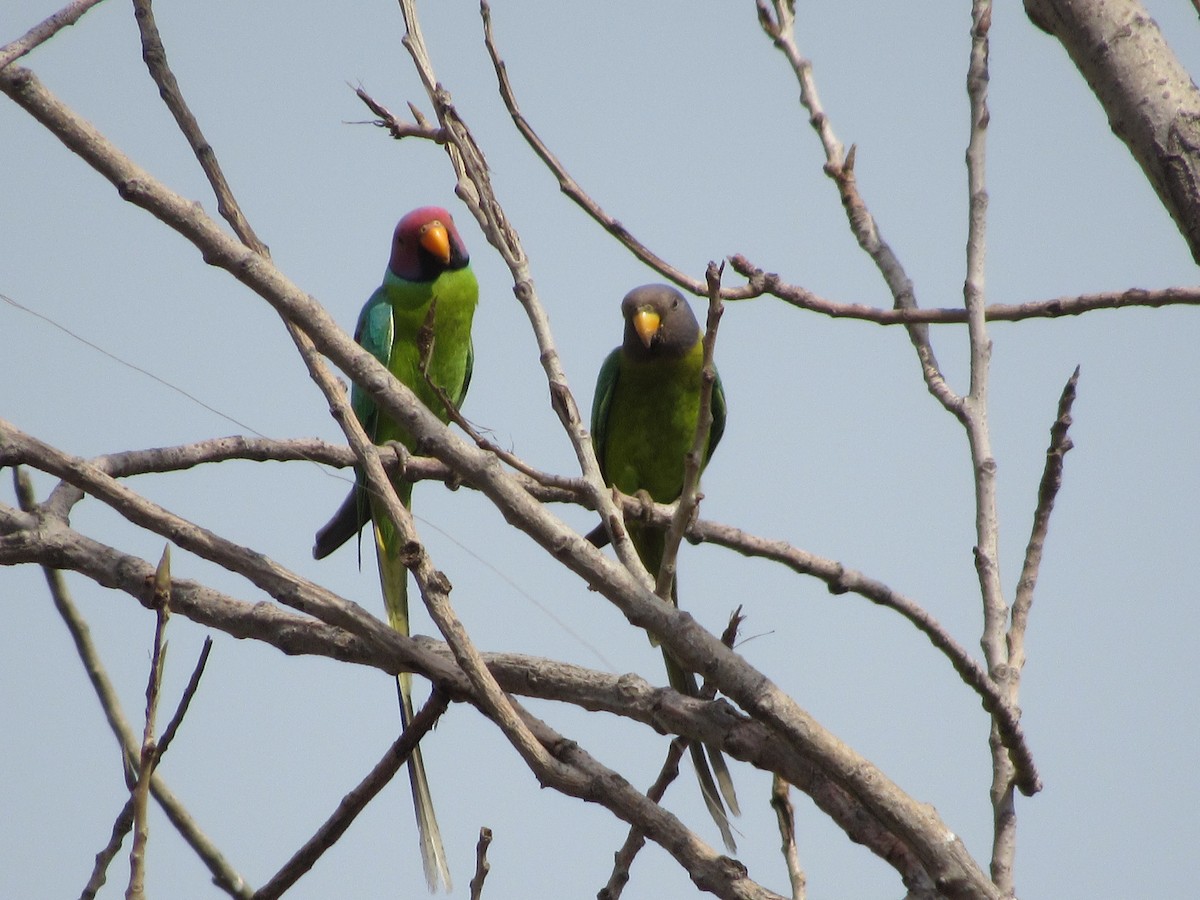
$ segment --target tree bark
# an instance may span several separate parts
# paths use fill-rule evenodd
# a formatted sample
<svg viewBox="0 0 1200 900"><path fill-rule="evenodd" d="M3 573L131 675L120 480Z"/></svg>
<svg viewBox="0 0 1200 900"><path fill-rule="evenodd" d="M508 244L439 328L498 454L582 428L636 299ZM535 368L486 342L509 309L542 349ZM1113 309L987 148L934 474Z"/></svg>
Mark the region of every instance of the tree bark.
<svg viewBox="0 0 1200 900"><path fill-rule="evenodd" d="M1154 20L1139 0L1025 0L1025 9L1032 22L1060 41L1106 111L1112 131L1127 145L1187 241L1194 260L1200 263L1200 92L1167 43Z"/></svg>

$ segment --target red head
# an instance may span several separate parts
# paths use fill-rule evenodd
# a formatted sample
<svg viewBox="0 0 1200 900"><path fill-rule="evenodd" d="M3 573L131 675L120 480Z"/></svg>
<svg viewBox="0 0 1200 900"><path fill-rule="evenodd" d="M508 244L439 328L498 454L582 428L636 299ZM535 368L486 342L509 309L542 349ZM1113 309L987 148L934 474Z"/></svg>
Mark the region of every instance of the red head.
<svg viewBox="0 0 1200 900"><path fill-rule="evenodd" d="M440 207L429 206L416 209L404 216L397 225L393 237L389 269L394 275L409 281L431 282L444 271L463 268L469 263L469 256L449 213Z"/></svg>

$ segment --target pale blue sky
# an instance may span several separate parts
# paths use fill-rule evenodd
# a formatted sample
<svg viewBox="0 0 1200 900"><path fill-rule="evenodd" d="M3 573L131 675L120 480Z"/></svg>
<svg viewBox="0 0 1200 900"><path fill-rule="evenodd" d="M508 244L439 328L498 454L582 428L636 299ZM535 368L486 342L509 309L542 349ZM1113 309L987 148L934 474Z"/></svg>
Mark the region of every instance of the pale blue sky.
<svg viewBox="0 0 1200 900"><path fill-rule="evenodd" d="M1019 803L1018 892L1023 899L1186 895L1200 876L1194 643L1200 619L1194 575L1199 397L1195 308L1094 313L1083 318L994 325L991 424L999 471L1003 575L1012 598L1058 393L1075 365L1082 367L1073 438L1029 633L1021 707L1047 790ZM495 2L494 25L524 112L586 190L656 251L691 274L735 251L831 299L889 305L891 297L853 240L785 62L758 29L752 3L555 4ZM455 198L443 151L352 123L369 117L346 83L361 83L393 111L425 98L400 41L403 25L394 3L223 2L156 6L171 64L251 221L281 268L348 327L383 272L392 225L410 207L437 202L455 210L482 286L468 416L538 466L574 473L573 455L551 411L532 336L503 266ZM0 417L78 456L242 433L340 438L274 312L223 272L205 267L192 246L136 209L6 98L0 108L0 292L220 410L222 417L0 302ZM705 479L704 515L838 559L915 597L972 649L979 636L969 461L963 432L927 393L903 330L820 318L765 299L729 306L716 350L731 409L727 433ZM710 547L684 547L681 602L714 630L743 603L745 656L915 797L933 805L982 863L991 849L986 716L942 656L896 615L773 566ZM1003 3L992 27L988 299L1012 302L1091 291L1197 283L1187 248L1060 46ZM235 866L255 885L267 880L395 738L394 691L381 673L279 653L217 634L205 681L161 772ZM859 187L927 307L962 303L969 4L800 3L798 33L839 138L858 145ZM0 629L1 897L76 897L124 799L116 748L37 569L0 571L5 627ZM563 197L500 106L474 3L424 3L423 24L436 68L488 156L499 197L524 241L574 392L586 411L600 360L620 338L619 298L632 286L657 279ZM427 742L426 761L460 896L466 895L478 827L494 829L487 898L596 895L625 831L606 811L540 789L500 735L470 710L456 706ZM659 654L611 608L505 524L477 494L419 488L415 506L434 560L453 579L455 607L483 649L531 652L663 681ZM130 481L151 498L380 613L375 574L348 549L319 564L309 558L313 533L345 494L345 477L310 464L241 464ZM130 5L108 2L24 60L58 95L174 189L215 211L206 183L144 70ZM289 897L423 895L407 784L396 779ZM799 844L812 898L898 897L896 875L797 796ZM140 716L153 621L132 599L69 577L131 718ZM652 782L667 742L621 722L547 704L532 708L640 787ZM738 764L743 860L756 880L786 892L766 775ZM150 895L218 897L199 863L157 814L148 853ZM87 500L72 524L123 550L156 560L163 544ZM639 857L626 898L686 896L691 882L654 846ZM1200 26L1189 3L1148 3L1185 65L1200 70ZM178 696L206 631L178 618L172 622L167 697ZM173 569L247 600L263 598L245 583L179 551ZM954 386L965 391L966 331L935 327L934 344ZM708 841L718 841L687 771L666 799ZM0 9L0 43L54 11L53 3L11 0ZM128 868L120 857L101 897L122 897ZM583 530L591 515L564 513Z"/></svg>

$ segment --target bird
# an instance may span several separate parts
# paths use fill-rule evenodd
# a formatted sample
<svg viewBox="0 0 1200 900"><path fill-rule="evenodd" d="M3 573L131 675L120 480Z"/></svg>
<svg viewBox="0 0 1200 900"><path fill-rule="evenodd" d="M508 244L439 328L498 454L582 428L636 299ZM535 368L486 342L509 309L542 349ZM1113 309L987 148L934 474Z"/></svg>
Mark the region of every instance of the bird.
<svg viewBox="0 0 1200 900"><path fill-rule="evenodd" d="M474 356L471 327L478 300L478 284L464 244L448 211L437 206L416 208L401 218L393 233L390 258L382 283L365 303L359 316L354 338L445 423L451 418L439 389L457 410L470 385ZM312 556L322 559L359 533L368 520L373 526L380 581L390 626L404 635L410 634L406 569L401 560L402 543L381 503L369 495L362 470L358 470L354 488L330 521L317 532ZM443 884L448 892L453 886L419 746L413 749L408 765L425 877L431 893ZM414 451L414 438L394 420L380 413L373 399L355 384L351 393L351 407L368 437L377 445L394 440ZM411 673L396 676L402 726L406 728L413 718ZM395 482L396 494L411 509L412 482Z"/></svg>
<svg viewBox="0 0 1200 900"><path fill-rule="evenodd" d="M685 457L693 448L699 418L703 377L703 351L701 330L688 302L676 289L662 283L635 287L621 301L624 324L623 342L606 357L598 376L591 413L591 433L599 467L606 484L628 495L646 494L659 504L677 501L683 489ZM721 751L692 741L689 748L703 797L729 851L737 852L726 810L740 816L733 783ZM663 559L665 532L634 520L625 522L633 546L651 576L657 577ZM706 466L725 431L726 400L719 374L712 384L711 405L712 420L701 465ZM664 646L663 652L670 684L675 690L692 697L700 696L695 674L683 668ZM609 539L602 525L587 536L600 547ZM678 593L673 583L670 601L678 607Z"/></svg>

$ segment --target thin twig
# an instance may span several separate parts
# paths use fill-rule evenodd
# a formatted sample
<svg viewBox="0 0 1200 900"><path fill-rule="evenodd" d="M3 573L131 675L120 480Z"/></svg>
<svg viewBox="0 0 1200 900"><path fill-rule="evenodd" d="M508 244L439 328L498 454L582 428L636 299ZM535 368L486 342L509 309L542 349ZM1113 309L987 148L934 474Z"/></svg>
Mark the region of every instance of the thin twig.
<svg viewBox="0 0 1200 900"><path fill-rule="evenodd" d="M174 117L181 131L187 140L209 181L218 202L218 210L248 247L265 256L269 255L266 245L257 237L243 214L226 180L211 144L206 140L197 121L185 102L174 75L167 62L166 52L153 15L151 0L134 0L134 9L142 44L143 58L164 102Z"/></svg>
<svg viewBox="0 0 1200 900"><path fill-rule="evenodd" d="M253 895L254 900L275 900L289 890L345 832L363 809L395 775L409 758L413 750L446 711L450 702L448 696L435 688L426 703L366 777L340 801L336 810L274 876Z"/></svg>
<svg viewBox="0 0 1200 900"><path fill-rule="evenodd" d="M1022 571L1017 587L1007 639L1009 665L1018 671L1022 670L1025 660L1024 639L1048 530L1050 517L1058 491L1061 487L1064 457L1074 447L1068 432L1072 423L1071 410L1075 399L1080 370L1077 366L1065 386L1060 397L1055 421L1052 426L1050 444L1046 453L1046 463L1039 487L1031 534L1028 542Z"/></svg>
<svg viewBox="0 0 1200 900"><path fill-rule="evenodd" d="M636 826L632 826L621 848L614 855L614 867L606 885L598 894L599 900L616 900L621 894L630 877L630 867L645 843L645 834ZM667 754L658 776L647 792L647 797L656 802L660 802L670 784L679 776L679 763L688 746L688 740L679 736L670 743ZM733 613L721 637L722 643L732 648L736 642L739 627L743 620L740 604ZM712 700L716 694L716 686L706 680L701 684L697 699Z"/></svg>
<svg viewBox="0 0 1200 900"><path fill-rule="evenodd" d="M408 137L418 137L440 144L445 144L447 140L446 132L444 128L430 126L415 107L410 107L417 121L413 123L407 123L397 117L388 109L368 94L360 85L355 90L356 96L379 118L371 124L388 130L392 137L399 140Z"/></svg>
<svg viewBox="0 0 1200 900"><path fill-rule="evenodd" d="M630 829L623 844L614 855L614 866L607 883L597 894L598 900L618 900L630 878L630 869L635 858L645 844L645 833L635 824ZM688 739L678 736L670 742L667 753L658 775L646 794L647 798L659 804L670 784L680 775L679 763L688 746Z"/></svg>
<svg viewBox="0 0 1200 900"><path fill-rule="evenodd" d="M66 27L73 25L89 10L102 0L73 0L73 1L29 30L26 34L0 48L0 69L4 68L17 59L27 54Z"/></svg>
<svg viewBox="0 0 1200 900"><path fill-rule="evenodd" d="M156 622L150 671L146 692L146 704L142 742L136 783L132 789L133 813L133 842L130 855L130 878L125 900L145 900L145 852L149 836L148 815L149 786L158 756L158 747L155 740L155 724L167 649L165 631L170 615L169 603L171 590L170 549L169 543L164 549L153 583L153 605L156 612Z"/></svg>
<svg viewBox="0 0 1200 900"><path fill-rule="evenodd" d="M792 890L792 900L806 900L806 876L800 862L795 836L795 820L794 809L789 796L790 786L779 774L773 774L770 804L775 811L781 842L781 852L784 858Z"/></svg>
<svg viewBox="0 0 1200 900"><path fill-rule="evenodd" d="M824 170L837 186L851 231L859 244L872 259L892 294L894 308L909 311L917 306L913 285L903 266L881 234L875 220L858 191L854 171L855 147L845 156L818 95L811 61L801 53L795 38L795 0L756 0L760 25L789 62L800 88L800 101L809 115L809 122L820 138L826 157ZM956 414L962 402L950 389L944 378L929 339L928 329L922 324L911 324L906 326L917 355L928 390L948 410Z"/></svg>
<svg viewBox="0 0 1200 900"><path fill-rule="evenodd" d="M998 548L999 544L996 498L996 462L992 455L987 415L991 343L983 314L985 302L986 240L988 198L986 188L986 132L989 115L987 104L988 61L988 33L991 15L990 0L974 0L972 14L972 39L970 64L967 78L971 117L970 138L966 154L969 198L964 294L970 345L970 388L963 413L963 423L967 430L975 479L976 563L984 605L984 634L982 642L989 667L1004 663L1003 634L1007 611L999 576Z"/></svg>
<svg viewBox="0 0 1200 900"><path fill-rule="evenodd" d="M198 688L200 680L204 672L213 644L211 637L205 636L200 655L178 704L176 710L157 743L155 761L156 765L169 747L179 729Z"/></svg>
<svg viewBox="0 0 1200 900"><path fill-rule="evenodd" d="M967 88L970 110L970 130L966 155L968 187L968 227L964 289L970 347L970 388L960 416L968 435L975 486L975 561L983 607L983 629L981 644L990 673L1005 691L1011 706L1017 707L1020 675L1009 663L1005 636L1009 612L1000 576L996 462L992 452L988 416L988 398L991 343L984 314L988 196L986 186L987 130L990 118L988 106L989 40L992 10L991 0L973 0L970 55L967 76ZM998 725L994 720L990 742L993 773L990 795L993 809L993 838L990 872L993 881L1007 896L1013 893L1013 865L1016 847L1015 762L998 734Z"/></svg>
<svg viewBox="0 0 1200 900"><path fill-rule="evenodd" d="M569 174L521 113L503 60L496 46L492 26L490 5L482 0L480 7L484 28L485 42L496 73L500 94L513 121L522 136L559 182L560 190L639 259L666 279L697 296L706 296L706 280L692 277L666 262L635 237L621 222L611 216L592 199ZM723 289L721 296L724 300L746 299L758 295L751 286Z"/></svg>
<svg viewBox="0 0 1200 900"><path fill-rule="evenodd" d="M663 600L669 600L675 582L677 557L680 544L688 525L696 518L701 497L699 491L700 479L708 449L713 419L713 395L717 378L713 359L718 328L723 309L720 297L722 265L710 261L706 272L709 302L706 329L703 340L702 378L696 427L691 446L683 461L683 482L670 525L665 535L662 558L657 576L656 592Z"/></svg>
<svg viewBox="0 0 1200 900"><path fill-rule="evenodd" d="M729 257L731 267L756 285L761 295L770 295L799 308L830 317L857 320L886 326L899 325L966 324L968 315L966 308L930 308L908 307L887 309L866 304L834 301L820 296L802 287L785 282L780 275L762 270L741 253ZM1139 288L1027 301L1015 304L989 304L984 307L984 320L1014 322L1040 318L1055 318L1078 315L1100 309L1159 308L1176 305L1200 305L1200 286L1182 286L1151 290Z"/></svg>
<svg viewBox="0 0 1200 900"><path fill-rule="evenodd" d="M755 537L733 527L699 520L691 526L688 537L730 548L743 555L769 559L785 565L794 571L822 579L834 595L851 592L898 613L920 630L947 658L962 680L980 696L985 710L991 714L998 724L1004 745L1012 750L1014 759L1019 761L1023 793L1033 793L1040 789L1030 750L1019 721L1019 711L1011 706L1004 691L940 622L914 600L883 583L836 561L821 557L796 548L786 542Z"/></svg>
<svg viewBox="0 0 1200 900"><path fill-rule="evenodd" d="M133 827L134 811L134 800L131 795L126 800L113 825L108 843L96 854L93 869L88 881L81 893L80 900L94 900L107 879L107 870L119 852L125 837Z"/></svg>
<svg viewBox="0 0 1200 900"><path fill-rule="evenodd" d="M425 384L437 397L450 421L454 422L475 442L476 446L485 451L491 453L514 470L539 485L565 491L572 490L580 494L586 494L586 485L581 479L568 476L563 476L538 470L510 451L505 450L483 436L454 403L444 387L434 382L427 370L423 368L422 373Z"/></svg>
<svg viewBox="0 0 1200 900"><path fill-rule="evenodd" d="M78 654L111 728L122 749L122 756L128 766L136 750L136 739L129 723L122 712L116 691L109 678L90 635L90 631L74 603L61 572L44 564L43 569L53 601L71 636ZM174 826L210 870L216 884L231 896L247 900L252 894L245 881L233 868L198 826L158 774L153 774L150 785L151 791ZM37 509L32 484L23 469L15 469L14 479L21 508L31 511ZM113 857L119 848L119 843L112 850ZM138 585L136 590L141 591L145 585Z"/></svg>
<svg viewBox="0 0 1200 900"><path fill-rule="evenodd" d="M470 884L470 900L480 900L485 880L491 868L487 856L487 852L493 838L492 829L485 827L481 827L476 849L476 863L475 872Z"/></svg>
<svg viewBox="0 0 1200 900"><path fill-rule="evenodd" d="M81 900L92 900L105 882L108 867L119 851L125 837L133 827L135 802L131 794L114 822L109 842L96 856L93 871L81 895ZM155 752L155 768L167 750L179 727L197 688L211 649L212 641L210 637L206 637L196 666L174 714L157 745Z"/></svg>

